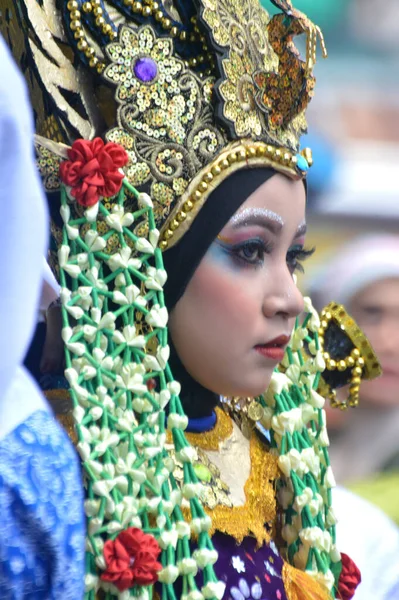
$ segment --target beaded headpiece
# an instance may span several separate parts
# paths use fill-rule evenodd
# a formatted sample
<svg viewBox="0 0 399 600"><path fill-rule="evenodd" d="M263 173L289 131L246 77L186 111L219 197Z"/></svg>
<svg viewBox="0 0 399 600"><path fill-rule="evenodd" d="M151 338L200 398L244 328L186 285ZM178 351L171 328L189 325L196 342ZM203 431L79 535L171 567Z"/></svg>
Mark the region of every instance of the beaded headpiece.
<svg viewBox="0 0 399 600"><path fill-rule="evenodd" d="M7 24L7 36L25 68L31 68L29 76L37 119L37 133L48 139L70 145L75 138L92 139L97 136L119 144L128 152L129 162L124 168L127 180L139 190L149 193L154 203L156 223L161 232L160 248L164 250L176 243L187 229L214 187L235 170L248 166L270 166L293 178L303 178L312 159L309 150L299 155L299 137L306 131L305 110L312 96L315 81L312 72L319 37L324 55L326 50L321 32L308 18L293 7L291 0L276 0L272 2L283 11L273 17L255 0L144 1L116 0L106 3L101 0L46 1L42 4L26 0L18 10L25 32L30 27L29 38L24 42L14 20ZM39 162L47 189L51 191L59 187L56 178L48 175L53 166L47 158ZM294 44L294 37L304 33L307 40L307 57L302 60Z"/></svg>

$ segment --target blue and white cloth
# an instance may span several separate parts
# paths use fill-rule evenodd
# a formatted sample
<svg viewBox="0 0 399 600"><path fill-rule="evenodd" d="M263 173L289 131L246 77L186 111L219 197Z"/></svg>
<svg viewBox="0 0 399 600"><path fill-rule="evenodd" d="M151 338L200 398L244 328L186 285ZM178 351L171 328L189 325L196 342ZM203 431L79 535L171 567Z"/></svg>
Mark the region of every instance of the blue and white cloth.
<svg viewBox="0 0 399 600"><path fill-rule="evenodd" d="M83 597L84 577L83 490L77 457L66 436L48 410L38 410L0 441L0 599L5 600L44 600L48 599L79 600Z"/></svg>

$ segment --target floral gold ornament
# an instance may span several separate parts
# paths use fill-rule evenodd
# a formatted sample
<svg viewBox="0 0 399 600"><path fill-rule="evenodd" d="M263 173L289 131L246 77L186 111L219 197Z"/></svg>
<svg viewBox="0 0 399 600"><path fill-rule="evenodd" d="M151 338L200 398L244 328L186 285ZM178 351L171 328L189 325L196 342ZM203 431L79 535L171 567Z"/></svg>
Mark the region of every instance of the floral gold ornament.
<svg viewBox="0 0 399 600"><path fill-rule="evenodd" d="M131 158L126 172L130 181L136 186L147 185L155 202L155 213L159 225L165 220L177 198L183 194L191 178L218 153L227 141L213 123L210 109L212 80L201 81L196 74L187 69L182 61L173 56L173 43L171 39L156 37L151 27L145 26L136 31L124 26L120 31L118 41L110 44L105 50L111 61L103 76L116 86L116 99L119 104L118 115L119 127L107 132L107 139L123 146Z"/></svg>
<svg viewBox="0 0 399 600"><path fill-rule="evenodd" d="M256 0L221 0L204 0L202 18L208 27L217 52L221 50L218 64L221 75L216 87L221 100L219 116L234 138L250 137L297 150L299 136L307 129L303 113L313 94L314 81L312 71L316 56L317 38L320 37L323 53L326 57L326 51L321 31L303 14L293 8L291 4L280 7L284 12L270 19ZM292 39L303 32L307 37L307 62L302 61Z"/></svg>

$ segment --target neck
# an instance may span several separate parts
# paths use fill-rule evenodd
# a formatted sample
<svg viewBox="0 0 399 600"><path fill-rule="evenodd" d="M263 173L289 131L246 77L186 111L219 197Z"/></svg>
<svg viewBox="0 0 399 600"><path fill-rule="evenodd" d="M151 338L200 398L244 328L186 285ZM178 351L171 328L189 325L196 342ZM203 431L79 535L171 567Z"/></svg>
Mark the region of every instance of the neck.
<svg viewBox="0 0 399 600"><path fill-rule="evenodd" d="M180 383L182 388L180 398L186 415L190 418L201 418L211 416L218 403L219 399L218 395L205 388L191 377L183 365L179 358L171 340L169 341L171 350L169 362L174 378Z"/></svg>

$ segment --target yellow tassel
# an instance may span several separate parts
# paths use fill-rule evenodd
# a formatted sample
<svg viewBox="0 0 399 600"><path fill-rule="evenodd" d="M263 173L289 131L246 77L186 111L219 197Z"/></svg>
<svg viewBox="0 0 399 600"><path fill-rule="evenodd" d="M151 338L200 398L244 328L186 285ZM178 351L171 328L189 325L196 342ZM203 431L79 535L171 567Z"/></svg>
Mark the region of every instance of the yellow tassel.
<svg viewBox="0 0 399 600"><path fill-rule="evenodd" d="M322 585L316 581L308 574L286 563L284 563L282 574L284 586L288 600L331 600L332 597L329 591Z"/></svg>

